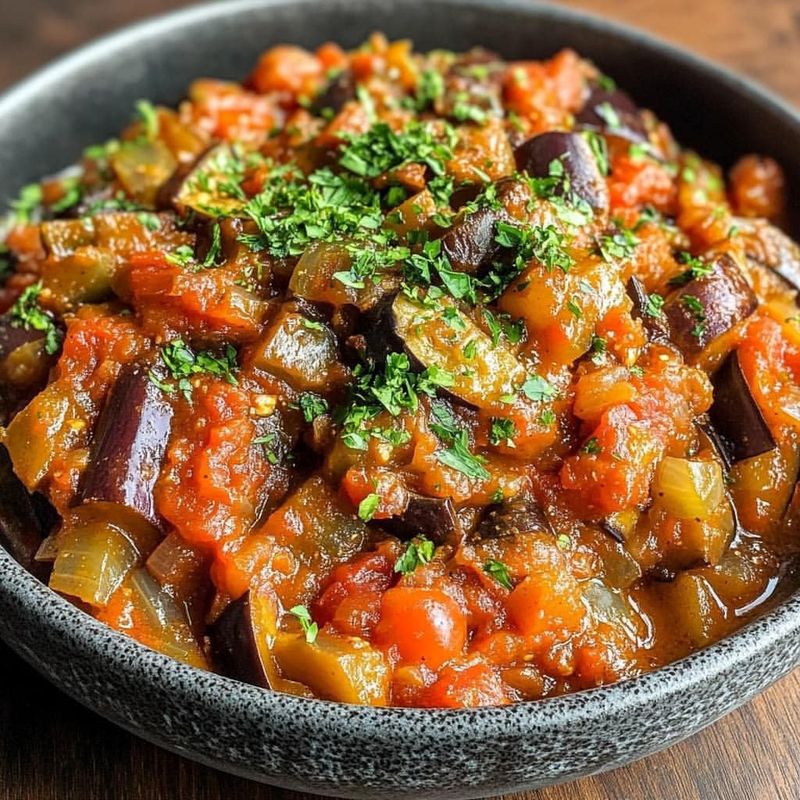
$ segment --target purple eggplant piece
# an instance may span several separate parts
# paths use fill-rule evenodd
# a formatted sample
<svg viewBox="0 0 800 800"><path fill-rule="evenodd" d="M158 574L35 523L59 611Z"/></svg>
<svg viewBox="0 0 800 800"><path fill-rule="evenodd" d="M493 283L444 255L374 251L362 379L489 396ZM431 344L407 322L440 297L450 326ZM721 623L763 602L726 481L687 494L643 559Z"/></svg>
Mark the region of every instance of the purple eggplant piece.
<svg viewBox="0 0 800 800"><path fill-rule="evenodd" d="M455 270L474 274L491 262L501 249L499 244L495 241L495 224L507 217L501 210L490 208L482 208L457 220L441 239L442 251Z"/></svg>
<svg viewBox="0 0 800 800"><path fill-rule="evenodd" d="M448 69L444 76L444 91L434 104L434 110L439 115L460 122L470 119L480 122L484 116L503 117L502 85L505 66L498 56L488 51L478 48L458 58Z"/></svg>
<svg viewBox="0 0 800 800"><path fill-rule="evenodd" d="M85 474L82 495L83 502L104 502L117 504L137 513L156 527L161 529L161 521L156 511L153 493L169 439L173 410L165 393L150 380L147 365L133 364L123 368L110 392L97 423L90 462Z"/></svg>
<svg viewBox="0 0 800 800"><path fill-rule="evenodd" d="M576 126L599 131L635 142L646 142L648 138L641 111L627 93L618 89L609 90L594 86L580 112L575 117Z"/></svg>
<svg viewBox="0 0 800 800"><path fill-rule="evenodd" d="M734 224L741 234L739 239L743 242L747 259L769 269L781 278L789 289L800 292L800 246L777 227L764 219L734 218Z"/></svg>
<svg viewBox="0 0 800 800"><path fill-rule="evenodd" d="M775 448L776 443L752 394L742 371L737 352L733 351L726 359L713 376L714 400L709 412L709 419L716 433L715 439L719 444L720 450L726 454L724 460L731 464L748 458L755 457Z"/></svg>
<svg viewBox="0 0 800 800"><path fill-rule="evenodd" d="M269 689L270 685L266 670L259 654L251 612L249 591L239 599L230 603L216 621L209 628L209 635L214 663L224 674L241 681Z"/></svg>
<svg viewBox="0 0 800 800"><path fill-rule="evenodd" d="M375 521L384 529L401 539L408 540L418 536L424 536L438 544L442 543L459 530L459 521L452 501L448 498L433 498L414 493L410 495L408 504L402 515L392 519Z"/></svg>
<svg viewBox="0 0 800 800"><path fill-rule="evenodd" d="M308 110L313 114L319 116L325 113L331 112L335 114L339 113L345 104L356 98L356 83L352 70L343 70L333 77L312 102Z"/></svg>
<svg viewBox="0 0 800 800"><path fill-rule="evenodd" d="M621 544L625 543L625 533L615 525L612 518L607 517L600 521L600 528L615 541Z"/></svg>
<svg viewBox="0 0 800 800"><path fill-rule="evenodd" d="M3 499L0 503L0 544L24 567L42 579L47 567L34 559L46 533L32 497L14 472L9 454L4 446L0 446L0 495Z"/></svg>
<svg viewBox="0 0 800 800"><path fill-rule="evenodd" d="M482 539L493 539L524 534L537 531L541 531L553 534L553 530L541 507L535 499L527 494L520 494L490 509L477 528L478 536Z"/></svg>
<svg viewBox="0 0 800 800"><path fill-rule="evenodd" d="M699 355L711 342L729 331L752 314L758 306L758 300L734 260L727 254L716 255L711 265L713 271L707 276L695 279L669 295L663 309L670 326L673 343L688 357Z"/></svg>
<svg viewBox="0 0 800 800"><path fill-rule="evenodd" d="M656 344L665 345L670 342L670 334L669 325L665 316L661 312L656 316L647 313L648 303L648 295L644 286L638 278L631 276L626 287L627 293L633 303L633 316L641 320L649 341Z"/></svg>
<svg viewBox="0 0 800 800"><path fill-rule="evenodd" d="M562 162L565 179L554 192L562 197L573 193L590 205L596 211L606 211L609 206L609 194L605 179L601 172L595 156L587 141L579 133L547 132L536 136L526 141L515 149L515 158L518 169L527 172L531 177L546 178L551 175L551 162L558 161Z"/></svg>
<svg viewBox="0 0 800 800"><path fill-rule="evenodd" d="M41 331L31 330L21 326L15 326L8 317L0 317L0 361L4 360L17 349L23 345L43 339L45 334Z"/></svg>
<svg viewBox="0 0 800 800"><path fill-rule="evenodd" d="M502 179L496 183L495 187L498 204L471 211L465 207L441 238L442 251L455 270L474 274L490 264L503 249L496 241L496 223L501 222L513 223L513 219L506 209L506 204L519 205L529 199L528 191L523 182L513 179ZM468 191L471 187L466 187L456 202L462 206L472 200Z"/></svg>

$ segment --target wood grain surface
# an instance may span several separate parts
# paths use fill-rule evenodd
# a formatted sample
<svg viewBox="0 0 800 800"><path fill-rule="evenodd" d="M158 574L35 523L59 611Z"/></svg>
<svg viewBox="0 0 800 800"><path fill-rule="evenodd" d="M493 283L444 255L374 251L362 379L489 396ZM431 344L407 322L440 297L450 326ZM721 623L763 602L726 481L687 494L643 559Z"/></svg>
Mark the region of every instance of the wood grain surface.
<svg viewBox="0 0 800 800"><path fill-rule="evenodd" d="M0 760L0 800L258 800L308 800L306 795L260 786L211 770L160 750L125 733L66 698L0 644ZM546 790L509 796L504 800L798 800L800 794L800 672L795 672L746 706L682 744L623 769ZM570 0L566 3L635 24L731 66L759 80L800 106L800 0ZM0 0L0 89L68 49L129 21L186 4L178 0Z"/></svg>

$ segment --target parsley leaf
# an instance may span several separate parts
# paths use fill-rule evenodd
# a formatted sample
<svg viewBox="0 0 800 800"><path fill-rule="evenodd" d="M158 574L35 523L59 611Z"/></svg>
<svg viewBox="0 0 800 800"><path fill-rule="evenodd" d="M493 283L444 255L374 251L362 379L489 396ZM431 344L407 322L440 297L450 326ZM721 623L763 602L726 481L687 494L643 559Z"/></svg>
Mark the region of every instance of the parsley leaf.
<svg viewBox="0 0 800 800"><path fill-rule="evenodd" d="M530 375L522 385L521 390L529 399L535 402L545 402L554 399L557 395L557 390L547 381L539 375Z"/></svg>
<svg viewBox="0 0 800 800"><path fill-rule="evenodd" d="M481 480L487 480L491 475L484 467L485 457L473 454L470 450L468 435L466 429L460 429L453 439L451 447L436 452L435 457L439 462L456 470L470 478Z"/></svg>
<svg viewBox="0 0 800 800"><path fill-rule="evenodd" d="M325 398L310 392L303 392L298 399L298 406L302 412L305 422L310 423L315 419L328 412L328 404Z"/></svg>
<svg viewBox="0 0 800 800"><path fill-rule="evenodd" d="M511 419L500 417L494 417L491 421L489 436L489 440L492 445L498 445L504 443L510 447L514 447L513 439L516 434L516 428L515 423Z"/></svg>
<svg viewBox="0 0 800 800"><path fill-rule="evenodd" d="M414 572L417 567L428 563L432 560L435 550L434 543L423 536L418 536L411 540L408 544L405 551L397 561L394 566L394 571L401 574L406 575Z"/></svg>
<svg viewBox="0 0 800 800"><path fill-rule="evenodd" d="M297 618L305 635L306 641L310 644L314 643L317 637L319 631L317 623L313 621L309 610L303 605L296 605L290 609L290 613Z"/></svg>
<svg viewBox="0 0 800 800"><path fill-rule="evenodd" d="M380 496L374 493L370 493L359 503L358 510L358 516L363 522L367 522L371 520L380 504L381 500Z"/></svg>
<svg viewBox="0 0 800 800"><path fill-rule="evenodd" d="M44 348L46 353L51 355L56 353L60 347L62 335L56 325L52 316L41 308L38 301L39 296L42 290L42 282L40 281L25 288L9 311L12 326L43 332L45 341Z"/></svg>
<svg viewBox="0 0 800 800"><path fill-rule="evenodd" d="M492 577L500 585L509 590L514 589L513 584L509 575L508 568L503 562L496 560L488 560L483 566L484 572Z"/></svg>
<svg viewBox="0 0 800 800"><path fill-rule="evenodd" d="M160 357L170 376L178 382L178 388L187 400L191 400L191 388L190 377L199 374L207 374L219 377L233 385L238 383L234 373L237 368L237 352L231 344L226 345L223 355L217 356L208 351L193 351L180 337L161 347ZM165 392L172 393L173 387L162 382L156 373L150 370L150 380Z"/></svg>

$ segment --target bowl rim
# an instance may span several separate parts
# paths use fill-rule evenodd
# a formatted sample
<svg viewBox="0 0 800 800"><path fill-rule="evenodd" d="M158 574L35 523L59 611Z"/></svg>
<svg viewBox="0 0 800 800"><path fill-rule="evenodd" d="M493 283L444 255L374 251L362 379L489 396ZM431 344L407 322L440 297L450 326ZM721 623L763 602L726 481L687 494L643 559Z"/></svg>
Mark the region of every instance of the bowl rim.
<svg viewBox="0 0 800 800"><path fill-rule="evenodd" d="M0 599L8 592L22 612L51 631L90 648L104 669L137 670L146 682L161 685L166 673L186 692L205 702L223 703L232 714L241 713L243 701L261 715L291 721L293 707L308 703L340 730L369 729L371 738L398 740L402 727L384 724L388 721L426 723L433 729L443 729L466 717L481 724L470 727L471 737L497 739L499 729L508 735L522 734L534 727L596 719L613 707L618 714L641 708L656 698L679 695L703 682L712 681L800 630L800 591L793 593L774 608L718 642L660 668L619 682L555 697L500 706L459 709L360 706L279 693L194 668L151 649L101 623L39 581L0 546ZM444 0L445 4L465 6L494 13L509 10L535 18L563 21L643 47L736 92L748 102L766 105L800 129L800 113L790 103L756 81L633 26L592 13L539 0ZM60 76L80 69L150 35L159 35L201 19L204 23L278 5L314 6L320 0L228 0L224 2L200 3L144 19L106 34L62 56L7 88L0 96L0 121L41 92L57 83ZM36 665L36 653L16 646L24 658ZM381 6L382 0L360 0L361 5ZM783 674L796 666L787 662ZM747 700L756 690L741 697Z"/></svg>

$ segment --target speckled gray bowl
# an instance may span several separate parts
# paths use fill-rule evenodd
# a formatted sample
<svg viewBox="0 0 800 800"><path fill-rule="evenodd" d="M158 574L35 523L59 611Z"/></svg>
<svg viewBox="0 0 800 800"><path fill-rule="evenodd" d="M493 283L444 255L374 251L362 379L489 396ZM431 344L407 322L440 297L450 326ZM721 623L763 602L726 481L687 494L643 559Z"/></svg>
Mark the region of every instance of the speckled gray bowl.
<svg viewBox="0 0 800 800"><path fill-rule="evenodd" d="M51 592L0 550L0 633L21 655L66 692L128 730L178 753L239 775L292 788L356 798L441 798L476 797L545 785L615 767L683 739L750 698L800 663L800 598L796 596L727 640L659 671L619 685L542 702L473 711L437 711L361 708L274 694L183 666L105 628ZM414 38L419 48L487 46L511 57L541 57L567 45L594 59L642 102L660 112L684 141L724 162L750 150L772 154L786 166L790 186L800 185L800 120L793 110L756 86L640 33L587 16L525 0L261 0L247 0L195 8L128 29L84 49L30 78L0 99L0 203L12 196L22 184L71 162L85 145L111 135L127 121L134 100L143 97L174 104L192 78L202 75L238 77L246 73L260 50L279 41L313 45L329 38L353 46L375 29Z"/></svg>

